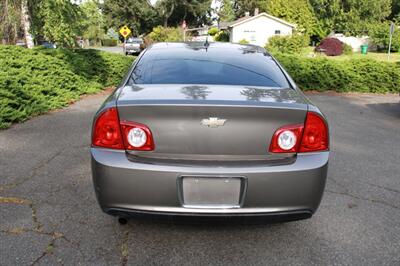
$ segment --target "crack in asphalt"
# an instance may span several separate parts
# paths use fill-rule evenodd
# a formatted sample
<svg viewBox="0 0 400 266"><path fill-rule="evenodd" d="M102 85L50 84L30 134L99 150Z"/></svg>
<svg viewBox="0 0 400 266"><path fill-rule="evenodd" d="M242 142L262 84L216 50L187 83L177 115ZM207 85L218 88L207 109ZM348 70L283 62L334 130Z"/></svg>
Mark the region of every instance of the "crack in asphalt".
<svg viewBox="0 0 400 266"><path fill-rule="evenodd" d="M390 207L397 209L400 209L400 207L393 204L389 203L388 202L372 198L366 198L357 196L349 192L348 187L342 184L338 181L335 179L331 177L328 178L334 182L332 183L334 183L341 187L346 191L344 192L339 192L326 189L325 191L329 193L344 195L355 198L361 200L368 201L373 203L377 203ZM366 184L375 187L396 193L400 193L400 191L382 186L374 184L365 181L363 182L357 182L361 184Z"/></svg>
<svg viewBox="0 0 400 266"><path fill-rule="evenodd" d="M123 234L122 236L122 240L120 248L121 256L121 264L122 266L126 266L128 262L129 249L128 248L129 232L128 227Z"/></svg>
<svg viewBox="0 0 400 266"><path fill-rule="evenodd" d="M340 192L328 190L325 190L325 192L347 196L357 199L374 203L378 203L392 208L399 209L400 209L400 207L392 204L385 201L375 199L371 198L366 198L357 196L352 194L348 192Z"/></svg>
<svg viewBox="0 0 400 266"><path fill-rule="evenodd" d="M384 186L379 185L364 181L365 182L358 182L361 183L366 184L371 186L379 188L392 192L396 193L400 193L400 190L395 189L386 187Z"/></svg>
<svg viewBox="0 0 400 266"><path fill-rule="evenodd" d="M27 228L17 227L6 230L0 230L0 232L8 234L17 235L23 234L29 232L37 234L50 236L51 240L47 247L45 251L43 251L41 255L33 261L31 265L35 265L44 257L49 254L52 254L55 246L54 243L57 239L62 239L70 243L72 242L64 236L62 232L55 231L47 232L43 230L43 225L39 221L37 216L37 212L34 203L30 200L21 198L13 197L0 197L0 204L9 204L24 205L28 206L31 210L31 216L33 223L33 228Z"/></svg>
<svg viewBox="0 0 400 266"><path fill-rule="evenodd" d="M13 197L0 197L0 204L10 204L27 205L31 205L33 201L25 199L21 198Z"/></svg>
<svg viewBox="0 0 400 266"><path fill-rule="evenodd" d="M334 178L332 177L328 177L329 180L334 181L332 182L343 188L347 190L347 187L338 181Z"/></svg>
<svg viewBox="0 0 400 266"><path fill-rule="evenodd" d="M55 243L56 238L53 238L50 242L46 248L46 250L42 252L43 253L32 262L31 266L38 264L40 260L44 258L47 255L53 254L55 246L54 241Z"/></svg>
<svg viewBox="0 0 400 266"><path fill-rule="evenodd" d="M34 167L30 171L30 175L27 177L17 182L12 182L7 184L1 185L0 186L0 192L14 188L23 184L37 175L39 170L40 170L68 149L85 148L89 148L89 144L82 144L84 145L71 146L64 148L61 149L48 158L38 163L38 165Z"/></svg>
<svg viewBox="0 0 400 266"><path fill-rule="evenodd" d="M9 189L14 188L21 185L29 180L30 180L36 176L39 170L46 166L49 163L57 157L62 153L64 149L62 149L54 154L48 158L40 162L37 166L33 168L28 176L28 177L25 178L17 182L13 183L6 184L4 185L0 185L0 192L2 192Z"/></svg>

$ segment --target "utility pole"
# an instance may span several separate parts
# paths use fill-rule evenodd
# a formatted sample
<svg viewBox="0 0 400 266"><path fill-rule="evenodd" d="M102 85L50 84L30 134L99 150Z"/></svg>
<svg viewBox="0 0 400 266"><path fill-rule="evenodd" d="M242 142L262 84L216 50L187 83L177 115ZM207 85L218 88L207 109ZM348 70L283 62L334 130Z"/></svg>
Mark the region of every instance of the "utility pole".
<svg viewBox="0 0 400 266"><path fill-rule="evenodd" d="M182 27L183 33L183 40L185 43L186 39L186 33L187 25L185 20L183 20L181 27Z"/></svg>
<svg viewBox="0 0 400 266"><path fill-rule="evenodd" d="M34 46L33 38L30 32L31 26L31 22L29 13L28 8L28 0L22 0L21 3L21 23L23 27L25 41L27 48L33 48Z"/></svg>

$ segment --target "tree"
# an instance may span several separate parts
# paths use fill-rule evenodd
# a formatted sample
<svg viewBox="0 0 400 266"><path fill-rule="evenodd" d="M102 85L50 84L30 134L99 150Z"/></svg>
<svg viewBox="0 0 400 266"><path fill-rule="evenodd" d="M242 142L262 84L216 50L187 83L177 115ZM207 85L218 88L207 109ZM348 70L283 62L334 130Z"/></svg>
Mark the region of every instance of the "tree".
<svg viewBox="0 0 400 266"><path fill-rule="evenodd" d="M3 43L10 44L15 43L18 37L20 31L21 23L21 2L16 0L15 1L11 0L1 0L0 3L0 38Z"/></svg>
<svg viewBox="0 0 400 266"><path fill-rule="evenodd" d="M318 0L309 0L320 22L323 26L325 32L336 31L356 35L361 35L366 32L369 23L379 23L387 19L393 12L391 7L393 2L394 3L399 0Z"/></svg>
<svg viewBox="0 0 400 266"><path fill-rule="evenodd" d="M30 0L28 3L32 21L32 27L31 32L37 42L43 40L49 41L55 43L59 46L68 47L72 47L76 45L76 37L81 35L82 31L82 22L83 14L79 6L68 0Z"/></svg>
<svg viewBox="0 0 400 266"><path fill-rule="evenodd" d="M254 12L256 8L258 8L260 13L261 12L265 12L267 9L267 4L271 1L269 0L235 0L234 3L234 7L235 13L237 18L242 17L244 16L247 11L251 14L249 15L254 15Z"/></svg>
<svg viewBox="0 0 400 266"><path fill-rule="evenodd" d="M392 8L391 13L389 17L391 20L395 19L400 20L400 0L393 0L392 3Z"/></svg>
<svg viewBox="0 0 400 266"><path fill-rule="evenodd" d="M320 26L312 8L308 0L271 0L268 2L267 9L268 13L272 15L283 19L289 22L296 24L297 26L296 30L300 32L304 33L310 36L313 35L321 36L321 31Z"/></svg>
<svg viewBox="0 0 400 266"><path fill-rule="evenodd" d="M31 33L31 20L28 8L28 0L22 0L21 3L21 22L23 29L25 41L27 48L33 48L34 46L33 37Z"/></svg>
<svg viewBox="0 0 400 266"><path fill-rule="evenodd" d="M200 26L204 24L208 24L210 22L211 12L211 0L159 0L156 4L156 9L161 16L163 23L164 27L168 26L172 26L174 27L180 25L184 20L189 25L195 27Z"/></svg>
<svg viewBox="0 0 400 266"><path fill-rule="evenodd" d="M81 5L82 12L84 17L82 21L83 32L83 36L85 39L94 40L98 44L104 36L104 18L99 6L98 1L90 0Z"/></svg>
<svg viewBox="0 0 400 266"><path fill-rule="evenodd" d="M110 27L116 28L117 29L126 24L131 30L133 35L138 35L149 32L153 29L152 28L160 23L160 17L157 13L156 9L146 0L105 0L101 6L103 13L105 16L106 24Z"/></svg>
<svg viewBox="0 0 400 266"><path fill-rule="evenodd" d="M341 5L341 0L310 0L310 3L313 8L315 14L325 34L326 35L330 33L343 20L343 11Z"/></svg>
<svg viewBox="0 0 400 266"><path fill-rule="evenodd" d="M160 12L163 22L164 27L168 27L168 21L171 16L177 7L178 3L177 1L171 1L163 0L158 2L157 3L157 8Z"/></svg>
<svg viewBox="0 0 400 266"><path fill-rule="evenodd" d="M224 0L222 1L221 2L221 6L218 12L219 21L228 21L226 22L234 21L236 17L235 14L234 5L233 1L229 0Z"/></svg>
<svg viewBox="0 0 400 266"><path fill-rule="evenodd" d="M380 23L373 23L369 25L368 26L369 37L370 37L374 44L378 46L378 49L387 51L387 50L389 46L389 38L390 40L389 31L390 23L388 22L382 22ZM400 49L400 30L396 29L393 35L392 42L391 50L397 53Z"/></svg>

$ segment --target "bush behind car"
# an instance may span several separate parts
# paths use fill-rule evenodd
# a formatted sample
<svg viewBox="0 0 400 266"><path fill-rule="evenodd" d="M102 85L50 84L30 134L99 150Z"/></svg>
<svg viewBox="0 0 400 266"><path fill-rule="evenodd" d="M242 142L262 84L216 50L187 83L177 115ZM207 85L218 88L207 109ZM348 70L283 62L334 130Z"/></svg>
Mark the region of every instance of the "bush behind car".
<svg viewBox="0 0 400 266"><path fill-rule="evenodd" d="M119 55L107 53L95 50L76 50L36 48L31 50L14 46L0 46L0 100L0 128L6 128L13 122L20 122L32 116L46 112L52 109L60 108L77 99L83 94L96 92L107 86L117 85L125 71L130 66L132 59Z"/></svg>

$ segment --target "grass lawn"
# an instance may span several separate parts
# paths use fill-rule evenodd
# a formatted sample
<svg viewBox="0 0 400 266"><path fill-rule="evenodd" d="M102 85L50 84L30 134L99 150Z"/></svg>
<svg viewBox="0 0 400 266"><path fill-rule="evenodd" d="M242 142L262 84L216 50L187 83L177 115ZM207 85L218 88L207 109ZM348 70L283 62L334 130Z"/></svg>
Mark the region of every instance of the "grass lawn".
<svg viewBox="0 0 400 266"><path fill-rule="evenodd" d="M359 52L355 52L351 55L331 56L327 56L323 54L315 53L317 57L325 57L329 59L336 60L357 59L365 58L388 62L387 55L387 53L377 52L368 52L368 54L367 55L363 55ZM314 47L308 47L303 49L302 56L303 54L306 58L307 57L314 53ZM390 62L399 62L400 60L400 53L396 52L398 53L391 53L390 60Z"/></svg>

